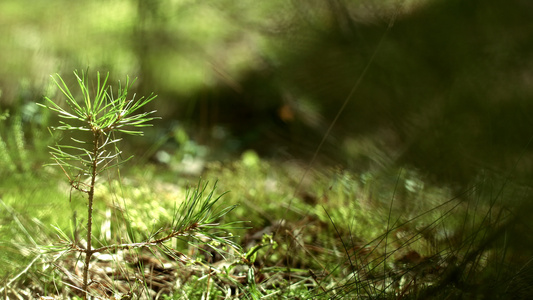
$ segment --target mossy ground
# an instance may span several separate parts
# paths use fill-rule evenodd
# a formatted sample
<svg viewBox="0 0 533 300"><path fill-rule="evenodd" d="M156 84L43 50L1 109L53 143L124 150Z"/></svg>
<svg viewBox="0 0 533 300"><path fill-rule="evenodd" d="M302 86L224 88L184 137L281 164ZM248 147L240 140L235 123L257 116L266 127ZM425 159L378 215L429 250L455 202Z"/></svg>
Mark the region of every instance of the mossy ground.
<svg viewBox="0 0 533 300"><path fill-rule="evenodd" d="M223 196L222 206L239 205L236 209L226 216L223 222L245 221L241 229L235 229L232 233L243 248L243 255L252 253L253 263L248 266L237 261L239 256L222 258L204 251L194 251L184 241L171 244L195 263L173 269L178 275L169 279L171 288L158 295L161 299L176 299L201 297L221 298L230 296L243 299L267 296L282 298L316 298L363 297L379 298L426 297L425 292L438 285L454 294L484 294L487 282L507 272L516 275L517 280L502 283L502 287L521 286L522 275L509 266L516 266L518 257L527 262L528 256L517 247L510 247L514 232L510 224L512 211L506 204L502 195L494 195L480 185L455 196L451 189L430 185L414 170L398 169L393 171L359 174L338 168L324 168L307 171L304 163L261 160L253 151L233 160L207 163L200 177L209 182L218 181L217 193L230 192ZM60 171L47 167L38 169L37 175L18 175L2 181L2 252L2 276L4 285L18 274L17 288L22 289L29 286L45 295L65 295L60 272L45 263L45 247L58 243L56 227L68 234L84 229L85 200L66 185ZM96 195L96 242L102 245L119 241L126 234L141 239L170 222L173 207L185 199L186 187L196 184L197 178L187 178L167 165L139 165L99 178L102 183ZM116 260L116 269L129 262ZM33 261L36 255L42 255L43 260ZM144 257L157 254L141 252Z"/></svg>

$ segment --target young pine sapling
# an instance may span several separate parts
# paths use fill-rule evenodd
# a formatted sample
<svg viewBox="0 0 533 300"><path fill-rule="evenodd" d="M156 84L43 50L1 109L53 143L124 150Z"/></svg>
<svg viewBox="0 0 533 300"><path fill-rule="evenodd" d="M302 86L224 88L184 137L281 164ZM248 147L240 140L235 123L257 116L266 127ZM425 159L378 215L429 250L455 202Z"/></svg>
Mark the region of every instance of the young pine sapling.
<svg viewBox="0 0 533 300"><path fill-rule="evenodd" d="M78 131L88 134L87 140L72 139L74 145L58 145L51 147L54 164L60 167L68 178L71 188L86 194L88 199L87 222L87 241L85 247L78 247L78 241L70 240L67 234L59 233L67 241L71 250L78 251L85 254L82 289L84 299L87 299L89 282L89 267L92 255L103 251L156 246L170 256L174 256L175 251L164 244L171 239L178 238L190 239L197 244L222 245L243 255L240 247L231 240L228 231L235 228L232 223L222 224L218 221L236 206L231 206L221 209L216 205L222 195L215 197L214 192L216 184L210 192L206 192L207 183L203 187L199 184L192 192L188 192L186 199L174 209L171 225L150 234L145 241L139 243L117 244L94 248L91 242L93 234L93 207L96 178L103 172L124 162L119 160L121 152L117 144L121 139L116 137L116 132L132 135L142 135L142 131L137 129L151 125L147 123L156 118L151 116L154 111L135 113L155 98L152 94L148 98L128 99L127 94L133 83L126 81L125 87L119 86L116 98L112 94L112 89L106 86L109 74L103 80L98 73L97 78L95 95L89 91L89 86L84 74L81 77L74 71L84 101L79 103L69 89L67 85L59 75L54 80L59 89L66 97L67 110L47 97L45 107L57 112L64 121L54 129L68 131Z"/></svg>
<svg viewBox="0 0 533 300"><path fill-rule="evenodd" d="M66 103L69 109L65 109L49 98L45 97L46 105L42 105L58 113L59 117L69 121L60 121L61 126L55 127L56 130L71 131L79 131L90 134L88 141L84 141L72 138L74 145L58 145L51 147L51 154L55 162L63 171L67 177L72 188L86 194L88 198L86 247L80 251L85 252L85 263L83 273L83 290L86 294L88 283L88 273L91 256L99 250L92 247L92 239L93 207L96 179L102 172L123 162L118 159L121 153L117 144L121 139L116 137L116 132L133 135L142 135L142 131L135 129L151 125L146 123L156 118L151 117L154 111L135 113L141 108L153 100L157 96L151 95L147 98L133 99L127 99L128 90L133 85L127 79L125 87L119 86L116 98L112 95L112 89L106 85L110 73L102 80L101 75L97 73L96 91L94 95L90 91L89 86L84 74L80 77L78 73L74 72L78 84L84 101L80 104L61 77L57 74L57 79L52 77L59 90L66 96Z"/></svg>

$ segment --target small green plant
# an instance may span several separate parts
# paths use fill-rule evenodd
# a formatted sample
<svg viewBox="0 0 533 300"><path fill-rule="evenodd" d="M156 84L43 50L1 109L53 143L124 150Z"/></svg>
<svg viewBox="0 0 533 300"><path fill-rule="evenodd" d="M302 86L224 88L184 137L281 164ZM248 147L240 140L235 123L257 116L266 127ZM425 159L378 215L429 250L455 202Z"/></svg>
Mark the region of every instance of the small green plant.
<svg viewBox="0 0 533 300"><path fill-rule="evenodd" d="M23 115L19 112L12 115L7 111L0 111L0 176L6 175L11 176L14 174L30 174L32 164L39 159L34 155L40 151L42 144L39 139L34 137L39 135L38 129L33 126L29 128L23 125ZM27 141L27 133L35 138L29 141ZM28 148L33 148L33 151Z"/></svg>
<svg viewBox="0 0 533 300"><path fill-rule="evenodd" d="M143 135L139 128L150 126L149 122L155 119L152 115L154 111L137 113L138 110L153 100L155 96L137 99L128 99L127 94L133 83L127 80L125 87L119 86L116 96L113 96L113 88L106 86L109 74L103 79L98 72L96 83L96 93L91 93L86 75L73 72L80 88L83 101L78 101L60 75L53 79L62 94L66 96L67 109L47 97L43 106L59 114L61 126L55 127L56 130L81 132L82 139L71 137L72 143L50 147L55 166L59 166L68 179L71 189L88 195L86 245L80 244L75 234L72 238L58 228L60 238L66 247L61 248L62 252L77 251L85 255L82 286L83 298L87 299L91 282L89 280L91 257L96 253L121 250L156 247L172 256L178 253L164 243L171 239L182 238L198 243L222 245L234 249L239 248L229 238L221 235L231 228L232 224L221 225L218 220L234 208L232 206L220 210L215 205L222 196L214 197L214 189L209 193L204 193L208 184L203 187L199 184L193 192L187 194L187 199L175 207L171 224L146 236L146 241L107 245L97 248L93 247L93 210L95 190L97 185L97 177L107 170L116 167L127 160L120 160L121 153L118 143L121 139L115 134Z"/></svg>
<svg viewBox="0 0 533 300"><path fill-rule="evenodd" d="M86 194L88 198L87 225L87 244L85 250L85 264L83 272L83 291L87 292L90 259L96 250L92 248L92 237L93 207L96 179L102 172L123 162L118 160L121 152L118 148L118 143L121 139L115 137L115 131L133 135L141 135L142 131L125 129L130 127L137 128L151 126L147 123L155 118L150 116L154 111L135 114L138 109L144 106L156 97L152 95L147 98L133 99L127 100L128 89L132 87L128 79L124 87L119 86L116 99L113 95L111 88L106 85L109 74L102 80L98 72L97 77L96 95L92 95L84 73L80 78L77 72L74 72L83 97L83 104L78 102L60 75L53 79L60 90L66 97L69 110L63 108L49 98L45 98L48 104L44 106L58 113L61 118L79 123L74 125L69 122L59 121L62 125L54 129L59 130L88 132L92 135L88 141L72 139L76 144L72 145L57 145L51 148L51 153L56 165L60 166L67 177L72 188Z"/></svg>

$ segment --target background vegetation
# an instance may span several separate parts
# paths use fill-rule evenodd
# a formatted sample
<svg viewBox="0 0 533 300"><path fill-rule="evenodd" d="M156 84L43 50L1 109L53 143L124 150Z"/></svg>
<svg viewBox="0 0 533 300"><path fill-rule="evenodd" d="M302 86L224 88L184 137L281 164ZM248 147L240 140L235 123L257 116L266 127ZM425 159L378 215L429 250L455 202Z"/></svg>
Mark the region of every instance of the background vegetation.
<svg viewBox="0 0 533 300"><path fill-rule="evenodd" d="M57 124L57 118L37 106L46 96L63 102L49 76L59 72L71 86L76 79L67 77L75 69L111 73L111 83L129 76L140 77L133 88L139 95L159 95L145 110L156 110L161 119L143 136L121 142L125 153L135 154L133 165L101 177L108 185L97 192L97 222L102 227L100 239L112 241L126 219L115 208L126 206L132 228L141 236L153 228L155 219L164 225L175 203L184 199L185 187L201 178L218 182L218 192L231 191L220 200L239 205L225 221L249 221L248 228L234 231L245 252L260 244L254 263L245 267L234 263L216 276L196 266L167 280L172 288L157 297L251 297L327 297L358 296L402 298L443 297L495 296L525 298L531 295L531 259L530 182L532 178L533 46L533 6L527 0L377 1L372 0L262 1L243 0L191 1L124 0L75 2L58 0L45 2L7 0L0 2L0 257L3 295L62 295L67 288L59 270L73 268L71 263L53 267L38 246L54 244L55 234L51 225L69 231L76 211L85 211L85 199L73 191L71 200L61 170L42 166L50 160L47 147L62 137L46 129ZM197 252L186 254L220 271L221 258L208 258Z"/></svg>

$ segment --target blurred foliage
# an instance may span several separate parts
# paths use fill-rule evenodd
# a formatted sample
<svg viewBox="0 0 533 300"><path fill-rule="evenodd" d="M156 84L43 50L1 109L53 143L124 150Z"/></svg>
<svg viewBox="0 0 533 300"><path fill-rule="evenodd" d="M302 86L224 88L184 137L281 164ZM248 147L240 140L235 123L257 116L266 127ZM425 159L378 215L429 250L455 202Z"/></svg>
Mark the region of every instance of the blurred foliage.
<svg viewBox="0 0 533 300"><path fill-rule="evenodd" d="M194 141L218 150L237 153L252 148L262 155L278 158L310 158L323 137L327 141L320 150L321 161L340 163L361 171L401 164L417 168L441 181L465 183L476 177L480 169L531 176L530 119L532 89L531 58L532 6L524 0L414 1L333 0L323 1L187 1L127 0L76 2L57 0L40 3L7 0L0 4L0 49L2 63L0 69L0 104L4 109L22 107L56 93L49 85L48 75L86 68L110 72L119 79L127 75L140 77L136 88L140 94L154 90L160 98L153 105L164 119L148 144L176 144L171 135L160 134L178 123ZM328 128L345 102L346 106L327 137Z"/></svg>

